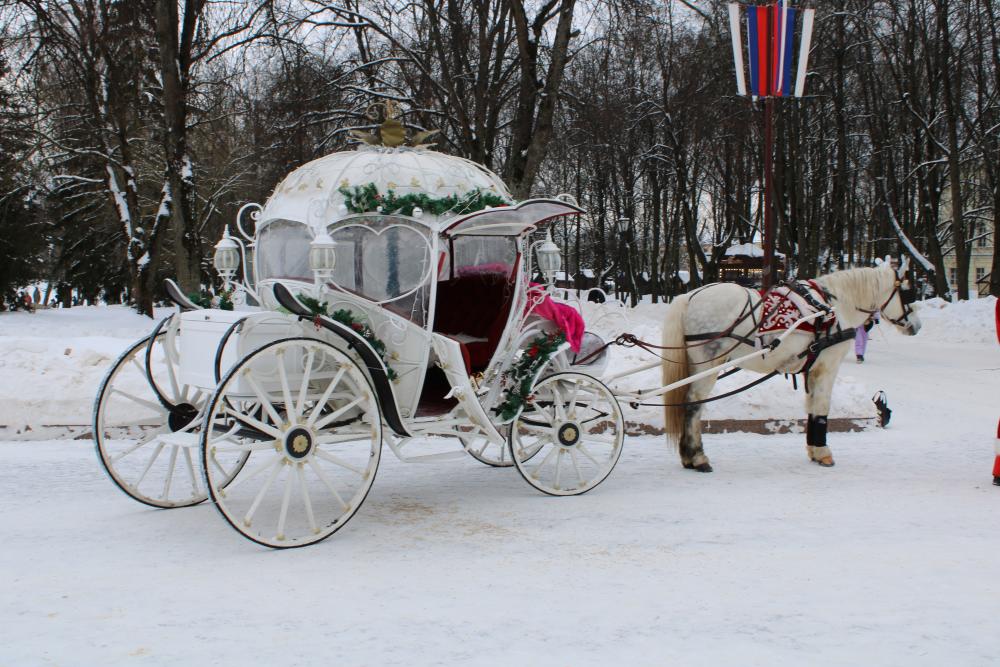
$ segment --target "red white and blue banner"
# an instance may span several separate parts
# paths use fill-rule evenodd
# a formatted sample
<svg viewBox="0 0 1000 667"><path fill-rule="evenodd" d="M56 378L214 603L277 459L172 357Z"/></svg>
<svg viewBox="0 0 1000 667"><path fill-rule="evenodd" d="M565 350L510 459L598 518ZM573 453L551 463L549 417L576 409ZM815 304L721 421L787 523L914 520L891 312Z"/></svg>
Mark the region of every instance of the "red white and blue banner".
<svg viewBox="0 0 1000 667"><path fill-rule="evenodd" d="M730 21L738 94L756 97L802 97L804 91L815 13L814 9L794 9L786 0L766 5L753 5L729 4ZM792 85L793 70L796 74L794 89ZM798 56L796 60L796 42L798 42Z"/></svg>

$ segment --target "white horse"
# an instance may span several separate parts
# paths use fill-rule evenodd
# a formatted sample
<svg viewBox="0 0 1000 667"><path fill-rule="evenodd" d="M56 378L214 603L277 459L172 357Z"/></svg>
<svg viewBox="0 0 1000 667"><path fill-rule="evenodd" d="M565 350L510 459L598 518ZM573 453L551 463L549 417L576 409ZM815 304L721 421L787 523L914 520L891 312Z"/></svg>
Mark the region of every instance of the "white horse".
<svg viewBox="0 0 1000 667"><path fill-rule="evenodd" d="M915 335L922 325L910 308L912 293L904 279L908 267L905 259L897 272L887 257L879 266L835 272L815 279L828 295L827 300L836 317L835 324L821 336L796 330L767 355L741 363L739 367L762 373L806 373L807 451L810 459L826 467L834 466L833 457L826 443L826 433L832 388L841 362L853 339L853 330L867 321L877 311L906 335ZM755 351L753 345L767 344L776 338L775 334L758 335L762 306L760 292L731 283L714 283L675 298L667 309L663 329L663 385L668 385ZM702 446L700 414L702 405L696 403L709 397L719 374L711 375L665 394L665 418L668 437L678 444L683 467L710 473L712 468ZM810 345L819 352L810 358Z"/></svg>

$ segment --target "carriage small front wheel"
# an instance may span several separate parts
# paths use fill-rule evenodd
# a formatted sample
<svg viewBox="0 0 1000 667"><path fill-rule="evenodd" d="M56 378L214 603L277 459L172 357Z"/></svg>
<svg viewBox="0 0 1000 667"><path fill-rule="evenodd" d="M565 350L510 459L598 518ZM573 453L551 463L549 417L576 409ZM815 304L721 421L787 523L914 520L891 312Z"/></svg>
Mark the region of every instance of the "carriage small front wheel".
<svg viewBox="0 0 1000 667"><path fill-rule="evenodd" d="M525 409L513 422L509 441L514 464L527 482L544 493L561 496L582 494L596 487L611 473L621 454L625 434L624 421L619 404L610 389L593 377L582 373L565 372L547 376L536 385Z"/></svg>
<svg viewBox="0 0 1000 667"><path fill-rule="evenodd" d="M288 338L262 346L234 365L221 381L207 408L202 435L202 461L207 487L216 508L233 528L252 541L275 548L301 547L325 539L345 525L361 506L373 483L381 453L382 422L379 404L368 377L346 353L323 341L309 338ZM240 453L250 455L245 467L230 481L218 459Z"/></svg>

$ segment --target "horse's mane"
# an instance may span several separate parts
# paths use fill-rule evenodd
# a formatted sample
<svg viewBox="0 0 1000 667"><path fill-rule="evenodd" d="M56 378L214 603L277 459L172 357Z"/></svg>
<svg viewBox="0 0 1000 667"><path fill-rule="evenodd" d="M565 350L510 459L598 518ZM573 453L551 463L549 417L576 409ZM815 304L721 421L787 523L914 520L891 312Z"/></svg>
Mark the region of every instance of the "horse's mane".
<svg viewBox="0 0 1000 667"><path fill-rule="evenodd" d="M847 305L862 308L876 307L881 304L872 304L881 295L888 295L891 291L896 278L895 272L889 265L871 268L857 268L838 271L819 277L815 280L836 297L835 305ZM848 314L841 311L840 315Z"/></svg>

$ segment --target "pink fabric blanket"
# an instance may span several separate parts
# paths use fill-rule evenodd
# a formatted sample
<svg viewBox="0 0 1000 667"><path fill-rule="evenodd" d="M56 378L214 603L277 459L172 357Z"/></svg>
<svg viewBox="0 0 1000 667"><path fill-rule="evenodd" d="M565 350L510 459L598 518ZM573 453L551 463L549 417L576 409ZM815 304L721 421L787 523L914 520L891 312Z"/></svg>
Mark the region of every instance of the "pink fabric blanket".
<svg viewBox="0 0 1000 667"><path fill-rule="evenodd" d="M534 306L532 312L537 315L554 323L565 333L567 341L574 352L579 352L585 328L584 320L577 310L568 305L555 302L551 297L544 293L542 286L532 283L529 292L532 302L536 301L538 296L544 294L541 302Z"/></svg>

